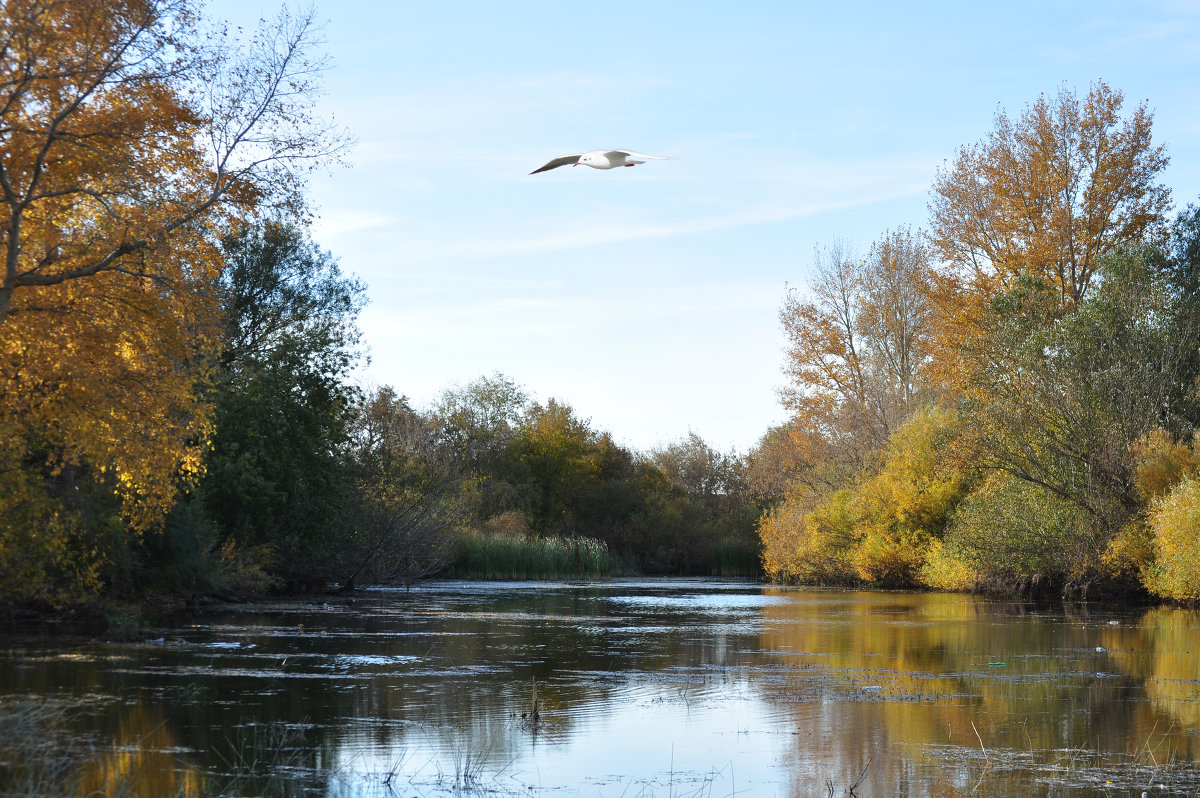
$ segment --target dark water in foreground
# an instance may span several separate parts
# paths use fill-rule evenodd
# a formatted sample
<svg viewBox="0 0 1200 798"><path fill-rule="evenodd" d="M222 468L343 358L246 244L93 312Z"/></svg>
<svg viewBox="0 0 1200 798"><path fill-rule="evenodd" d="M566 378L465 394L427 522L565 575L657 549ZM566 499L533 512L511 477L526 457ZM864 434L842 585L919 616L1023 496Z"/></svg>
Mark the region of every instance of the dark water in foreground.
<svg viewBox="0 0 1200 798"><path fill-rule="evenodd" d="M854 794L861 796L1081 796L1200 795L1200 613L1185 610L1039 606L965 596L788 590L735 582L616 581L599 583L436 583L405 591L367 591L353 601L289 602L226 611L185 627L153 632L151 642L112 643L56 638L0 638L0 707L54 706L68 710L47 732L91 746L83 785L101 795L245 795L818 796ZM528 719L535 683L541 713L537 725ZM20 743L10 722L7 753Z"/></svg>

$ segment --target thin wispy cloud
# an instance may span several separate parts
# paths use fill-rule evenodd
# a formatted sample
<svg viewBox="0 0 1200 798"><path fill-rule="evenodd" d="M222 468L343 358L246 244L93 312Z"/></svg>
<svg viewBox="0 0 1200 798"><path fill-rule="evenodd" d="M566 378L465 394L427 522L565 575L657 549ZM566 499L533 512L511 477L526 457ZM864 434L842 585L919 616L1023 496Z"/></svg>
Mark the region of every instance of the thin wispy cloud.
<svg viewBox="0 0 1200 798"><path fill-rule="evenodd" d="M925 186L913 184L895 190L840 200L814 200L787 206L770 205L742 211L712 215L678 221L651 222L603 221L576 218L574 222L562 224L562 232L549 233L529 231L524 235L449 241L412 241L401 259L408 263L447 259L509 257L595 247L641 240L687 237L733 228L778 223L840 211L923 193Z"/></svg>

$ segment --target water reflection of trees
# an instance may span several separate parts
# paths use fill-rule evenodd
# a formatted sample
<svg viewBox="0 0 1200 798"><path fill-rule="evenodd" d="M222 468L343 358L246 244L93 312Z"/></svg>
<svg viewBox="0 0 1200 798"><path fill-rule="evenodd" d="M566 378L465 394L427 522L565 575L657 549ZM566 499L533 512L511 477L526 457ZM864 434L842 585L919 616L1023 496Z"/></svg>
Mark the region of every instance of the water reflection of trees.
<svg viewBox="0 0 1200 798"><path fill-rule="evenodd" d="M1190 734L1190 740L1195 741L1200 729L1200 611L1161 607L1147 610L1135 628L1119 633L1115 630L1106 632L1104 645L1110 650L1112 659L1122 670L1140 681L1155 710L1167 716L1171 724Z"/></svg>
<svg viewBox="0 0 1200 798"><path fill-rule="evenodd" d="M761 648L776 655L777 668L750 671L764 697L788 711L797 732L791 769L796 793L814 790L814 774L825 771L839 785L851 784L871 757L870 780L881 793L893 794L913 779L914 768L926 771L919 780L943 785L930 794L956 794L976 773L985 774L987 752L1032 754L1025 768L1014 768L1003 777L1008 790L1037 773L1037 759L1073 750L1132 754L1151 744L1188 763L1196 756L1198 719L1196 674L1200 673L1200 635L1194 614L1164 609L1149 611L1139 626L1109 623L1078 613L950 595L850 593L809 594L784 592L790 600L765 607ZM960 752L957 765L943 761L948 750ZM981 752L983 760L969 756L971 748Z"/></svg>
<svg viewBox="0 0 1200 798"><path fill-rule="evenodd" d="M156 796L178 796L182 798L191 798L202 794L206 776L195 766L187 761L186 751L181 750L177 738L158 708L138 702L120 707L111 741L106 746L100 746L83 766L80 784L80 795L131 798L152 798Z"/></svg>
<svg viewBox="0 0 1200 798"><path fill-rule="evenodd" d="M383 769L407 752L435 758L449 770L456 755L484 756L501 766L540 742L558 743L588 732L590 723L636 689L693 699L748 685L785 719L792 794L825 794L825 778L841 791L867 770L863 794L953 795L969 792L981 776L1003 784L1008 794L1044 793L1031 785L1050 756L1085 750L1136 753L1149 742L1159 754L1194 760L1200 731L1200 616L1162 608L1123 616L1117 626L1097 611L990 602L963 596L766 590L765 601L741 612L705 611L680 595L624 603L596 590L559 590L393 596L322 611L289 604L270 614L230 615L159 643L45 646L0 657L0 683L9 694L75 696L83 710L72 728L97 743L95 761L87 770L88 790L103 795L136 771L148 794L189 794L213 788L212 777L230 773L231 752L264 730L287 728L303 733L304 758L295 772L361 768L366 757ZM987 756L1024 756L1023 764L987 773ZM543 724L527 721L536 678ZM262 780L245 794L267 793Z"/></svg>

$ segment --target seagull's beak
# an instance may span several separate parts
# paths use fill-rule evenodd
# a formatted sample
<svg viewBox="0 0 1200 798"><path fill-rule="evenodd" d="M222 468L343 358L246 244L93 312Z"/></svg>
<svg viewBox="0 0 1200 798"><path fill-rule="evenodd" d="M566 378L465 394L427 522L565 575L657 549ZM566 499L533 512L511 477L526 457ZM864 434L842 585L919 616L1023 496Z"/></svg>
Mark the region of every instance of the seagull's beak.
<svg viewBox="0 0 1200 798"><path fill-rule="evenodd" d="M572 164L572 166L577 166L581 163L577 161L576 163Z"/></svg>

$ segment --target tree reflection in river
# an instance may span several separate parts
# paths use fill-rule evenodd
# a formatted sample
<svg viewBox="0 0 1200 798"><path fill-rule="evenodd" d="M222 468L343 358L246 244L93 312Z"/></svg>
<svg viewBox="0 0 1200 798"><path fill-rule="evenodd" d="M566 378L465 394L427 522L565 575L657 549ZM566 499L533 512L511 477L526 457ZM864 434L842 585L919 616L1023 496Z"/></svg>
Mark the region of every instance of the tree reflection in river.
<svg viewBox="0 0 1200 798"><path fill-rule="evenodd" d="M0 714L16 700L74 701L72 735L95 744L77 779L81 794L112 794L137 771L145 795L241 794L430 795L471 788L501 795L825 795L831 783L840 795L859 779L858 796L1041 795L1136 795L1155 783L1196 794L1200 620L1195 612L1028 605L966 596L790 590L741 583L685 580L559 584L434 583L409 592L372 590L351 603L286 602L223 612L181 628L154 631L145 643L108 643L62 638L8 638L0 656ZM529 716L535 679L540 712L536 725Z"/></svg>
<svg viewBox="0 0 1200 798"><path fill-rule="evenodd" d="M1041 794L1055 784L1093 781L1115 790L1149 774L1145 765L1194 762L1197 747L1196 700L1200 664L1193 653L1200 644L1200 626L1194 613L1160 608L1144 613L1090 611L1085 607L1040 607L954 595L796 592L788 602L769 605L764 610L762 650L778 653L780 667L769 675L758 672L765 693L781 704L793 704L793 724L809 732L797 738L794 770L812 769L815 762L839 762L838 780L852 782L870 758L868 781L874 794L893 794L903 784L905 794L927 794L912 784L926 782L934 795L992 786L998 795ZM807 737L817 738L831 748L814 758ZM1177 692L1167 698L1161 685L1173 685ZM1131 660L1143 670L1126 667Z"/></svg>

